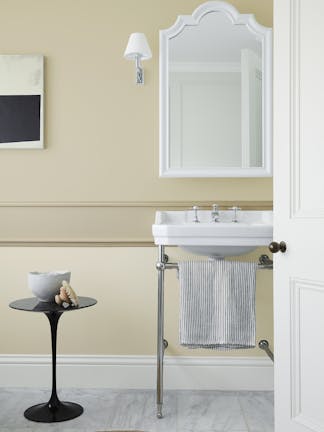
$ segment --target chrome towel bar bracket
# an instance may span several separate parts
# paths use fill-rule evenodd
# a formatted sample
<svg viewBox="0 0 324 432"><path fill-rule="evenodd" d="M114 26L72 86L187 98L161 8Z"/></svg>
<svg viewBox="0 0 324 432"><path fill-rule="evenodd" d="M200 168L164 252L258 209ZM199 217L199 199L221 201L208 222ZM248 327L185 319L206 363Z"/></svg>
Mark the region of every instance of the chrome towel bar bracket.
<svg viewBox="0 0 324 432"><path fill-rule="evenodd" d="M260 340L258 344L259 348L265 351L269 358L274 362L274 355L272 351L269 346L269 342L266 340Z"/></svg>

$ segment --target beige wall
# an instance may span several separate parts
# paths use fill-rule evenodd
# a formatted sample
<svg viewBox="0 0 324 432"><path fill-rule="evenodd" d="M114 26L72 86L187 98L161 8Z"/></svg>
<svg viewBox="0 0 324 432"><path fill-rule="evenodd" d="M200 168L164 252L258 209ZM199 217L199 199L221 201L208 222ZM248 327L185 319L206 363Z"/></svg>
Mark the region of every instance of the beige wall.
<svg viewBox="0 0 324 432"><path fill-rule="evenodd" d="M173 24L178 14L189 14L200 4L199 0L1 0L0 29L1 53L42 53L46 56L45 150L15 151L2 150L0 161L0 183L8 186L1 189L1 201L11 202L118 201L236 200L271 200L271 179L158 179L158 31ZM123 55L129 34L135 31L145 32L152 47L153 59L145 62L146 84L142 87L134 85L134 63L124 59ZM261 23L271 26L272 0L237 0L231 2L243 12L254 12Z"/></svg>
<svg viewBox="0 0 324 432"><path fill-rule="evenodd" d="M67 268L72 270L72 281L78 293L97 297L100 303L92 310L76 312L63 318L64 330L61 353L147 354L155 351L156 276L154 266L156 251L151 247L130 247L151 245L150 227L156 208L191 205L195 202L208 206L213 202L269 208L272 198L272 179L158 179L158 30L172 25L178 14L190 14L201 2L196 0L1 0L0 35L2 54L42 53L46 58L45 71L45 150L0 150L0 245L31 244L35 241L40 247L4 247L0 249L2 268L0 276L1 353L49 352L48 329L42 317L9 310L6 305L10 300L29 295L26 286L26 275L29 270ZM134 86L134 64L124 60L123 54L129 34L135 31L145 31L153 51L153 60L145 62L146 84L142 87ZM177 282L173 271L167 278L167 332L171 342L170 353L183 353L177 346ZM258 289L259 329L260 335L271 338L271 275L259 275L262 280ZM232 4L242 12L254 13L261 24L272 26L272 0L232 0ZM102 241L107 246L124 244L128 247L59 247L48 248L44 242L96 245ZM177 249L171 249L176 260Z"/></svg>
<svg viewBox="0 0 324 432"><path fill-rule="evenodd" d="M156 342L157 277L155 269L156 249L151 247L115 248L72 248L51 247L35 248L12 248L0 248L1 271L0 276L1 296L0 308L1 324L0 329L1 353L48 353L50 349L49 328L46 317L41 314L23 312L10 309L6 306L14 299L31 296L27 286L27 272L34 269L68 269L72 271L71 284L80 295L92 296L98 299L98 305L89 309L66 313L60 320L59 352L67 354L130 354L139 355L154 354ZM178 318L179 288L175 270L168 270L166 275L165 292L165 335L169 342L168 355L216 355L215 351L187 350L178 346ZM257 276L257 330L258 338L267 338L272 342L272 272L267 270L259 270ZM167 249L171 261L189 257L175 248ZM264 355L259 349L253 350L231 352L231 355ZM257 259L265 250L260 249L245 258L249 259ZM220 351L220 355L229 355Z"/></svg>

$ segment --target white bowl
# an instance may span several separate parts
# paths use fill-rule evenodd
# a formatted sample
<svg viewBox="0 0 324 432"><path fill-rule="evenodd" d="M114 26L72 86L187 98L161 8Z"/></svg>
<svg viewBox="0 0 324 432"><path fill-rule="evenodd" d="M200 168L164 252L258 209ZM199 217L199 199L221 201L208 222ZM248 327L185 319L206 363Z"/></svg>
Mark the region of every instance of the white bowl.
<svg viewBox="0 0 324 432"><path fill-rule="evenodd" d="M28 285L32 292L40 301L45 302L55 302L55 295L59 293L63 280L70 282L71 272L65 271L52 271L50 272L30 272L28 275Z"/></svg>

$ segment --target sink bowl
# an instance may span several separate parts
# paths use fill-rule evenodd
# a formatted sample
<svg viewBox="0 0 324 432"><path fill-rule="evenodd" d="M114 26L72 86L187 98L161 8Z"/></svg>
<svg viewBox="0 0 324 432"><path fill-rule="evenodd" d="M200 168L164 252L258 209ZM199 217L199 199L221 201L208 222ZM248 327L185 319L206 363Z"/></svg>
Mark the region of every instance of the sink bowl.
<svg viewBox="0 0 324 432"><path fill-rule="evenodd" d="M212 221L210 210L198 210L199 223L193 222L194 216L192 209L187 211L158 211L152 229L155 244L159 245L178 246L185 250L195 254L213 257L220 257L241 255L252 251L258 247L267 245L272 241L273 233L273 211L238 211L238 222L232 222L233 216L233 211L219 211L219 222Z"/></svg>

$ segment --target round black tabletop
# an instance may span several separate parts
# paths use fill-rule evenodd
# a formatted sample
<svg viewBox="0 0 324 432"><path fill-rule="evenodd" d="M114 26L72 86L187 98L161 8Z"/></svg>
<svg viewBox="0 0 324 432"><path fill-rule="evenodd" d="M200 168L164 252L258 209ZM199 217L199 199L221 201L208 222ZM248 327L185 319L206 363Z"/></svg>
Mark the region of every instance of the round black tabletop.
<svg viewBox="0 0 324 432"><path fill-rule="evenodd" d="M81 309L95 305L98 301L94 298L78 296L79 302L78 307L70 306L65 303L65 306L54 303L44 302L40 301L35 297L20 299L12 302L8 305L14 309L33 312L41 312L45 313L54 312L67 312Z"/></svg>

